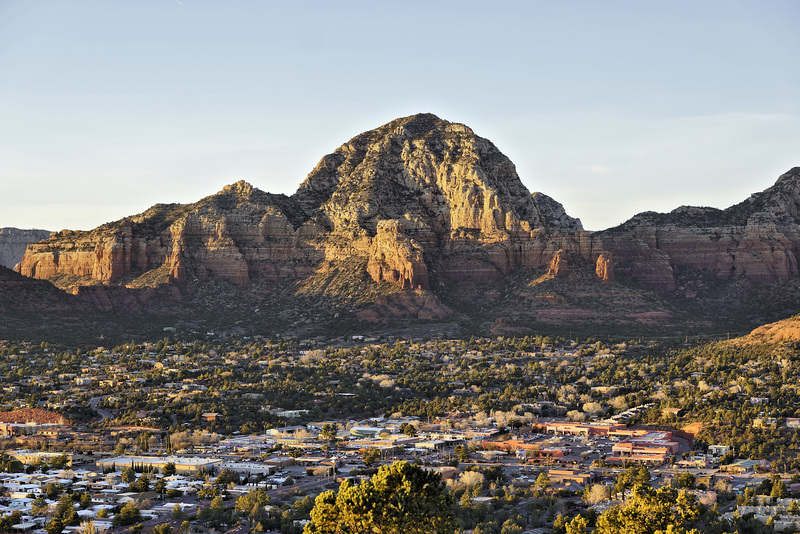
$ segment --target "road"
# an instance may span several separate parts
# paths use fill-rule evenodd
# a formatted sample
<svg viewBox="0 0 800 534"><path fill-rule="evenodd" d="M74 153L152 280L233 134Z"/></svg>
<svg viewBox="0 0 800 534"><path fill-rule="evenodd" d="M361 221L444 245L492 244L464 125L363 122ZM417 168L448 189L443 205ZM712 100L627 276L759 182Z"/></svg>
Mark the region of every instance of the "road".
<svg viewBox="0 0 800 534"><path fill-rule="evenodd" d="M304 491L320 487L320 488L330 483L335 481L330 478L324 478L322 479L315 479L315 480L299 482L289 486L283 486L273 489L265 491L269 495L300 490Z"/></svg>
<svg viewBox="0 0 800 534"><path fill-rule="evenodd" d="M92 409L98 413L101 417L101 422L107 419L113 418L113 415L109 412L105 410L98 408L98 403L109 395L103 395L105 396L94 397L89 400L89 404Z"/></svg>

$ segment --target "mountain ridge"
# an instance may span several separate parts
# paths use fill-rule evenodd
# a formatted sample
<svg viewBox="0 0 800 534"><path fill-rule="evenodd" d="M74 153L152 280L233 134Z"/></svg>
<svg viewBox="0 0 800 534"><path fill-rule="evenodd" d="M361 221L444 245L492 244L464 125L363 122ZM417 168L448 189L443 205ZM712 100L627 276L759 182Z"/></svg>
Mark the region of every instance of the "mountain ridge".
<svg viewBox="0 0 800 534"><path fill-rule="evenodd" d="M692 309L704 316L703 324L713 324L711 304L737 300L726 287L739 283L774 284L797 283L800 252L800 167L783 174L773 186L726 210L683 206L667 214L641 213L615 228L590 233L554 199L524 187L512 162L489 141L476 135L469 127L424 113L398 119L356 136L322 158L293 195L269 194L242 180L191 204L158 204L143 212L85 232L63 231L30 246L16 270L26 276L48 280L63 289L111 310L123 311L133 302L143 310L142 291L171 286L177 291L160 291L160 299L179 298L163 309L189 308L206 285L229 284L247 300L262 301L280 293L283 304L295 298L321 298L332 314L367 321L423 320L500 321L501 326L565 320L610 321L616 313L623 321L670 324ZM739 303L725 313L735 314L751 305ZM778 313L767 305L758 314ZM135 300L124 296L127 291L138 292Z"/></svg>

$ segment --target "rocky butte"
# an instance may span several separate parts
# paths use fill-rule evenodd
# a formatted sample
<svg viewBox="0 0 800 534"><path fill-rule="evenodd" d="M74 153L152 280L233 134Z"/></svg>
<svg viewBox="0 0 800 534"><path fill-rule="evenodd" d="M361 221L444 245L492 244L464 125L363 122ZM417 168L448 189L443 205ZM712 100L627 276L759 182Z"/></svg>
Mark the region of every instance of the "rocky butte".
<svg viewBox="0 0 800 534"><path fill-rule="evenodd" d="M113 296L130 289L175 287L182 298L206 283L223 283L252 294L290 287L293 295L326 297L348 307L362 320L380 321L393 316L435 321L451 315L460 304L476 309L478 301L494 301L495 315L525 316L534 321L546 319L549 308L572 307L560 320L614 313L611 302L629 311L641 304L642 317L669 316L658 297L649 296L648 289L694 298L704 287L684 278L691 269L721 281L741 278L761 284L784 283L798 278L800 168L783 175L773 187L727 210L683 207L669 214L641 213L619 227L590 234L554 200L541 193L530 193L521 181L512 162L491 143L463 124L451 123L428 113L398 119L359 135L322 158L293 196L269 194L241 181L193 204L157 205L140 214L84 232L63 231L30 246L16 269L23 276L49 280L59 287L109 309L128 301Z"/></svg>
<svg viewBox="0 0 800 534"><path fill-rule="evenodd" d="M496 280L517 269L546 266L561 248L592 257L591 241L578 220L567 216L560 204L539 193L532 195L522 184L513 165L491 142L475 135L471 129L426 114L403 118L362 134L325 156L292 196L267 194L242 181L224 188L220 193L190 205L158 205L143 213L87 232L62 232L30 246L17 271L26 276L52 280L72 292L83 286L116 284L132 286L219 278L246 288L255 278L277 283L287 280L305 281L304 287L313 287L315 278L337 269L343 278L365 274L376 283L385 283L400 289L426 291L440 287ZM434 297L418 315L430 318L447 314ZM605 278L609 268L597 268Z"/></svg>

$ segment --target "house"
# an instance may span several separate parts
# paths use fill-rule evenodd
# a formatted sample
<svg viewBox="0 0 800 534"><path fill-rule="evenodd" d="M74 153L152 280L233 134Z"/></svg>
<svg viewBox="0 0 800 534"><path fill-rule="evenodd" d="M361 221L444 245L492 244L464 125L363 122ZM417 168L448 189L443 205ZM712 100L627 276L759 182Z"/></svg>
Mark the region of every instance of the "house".
<svg viewBox="0 0 800 534"><path fill-rule="evenodd" d="M585 472L573 469L550 469L548 472L548 476L551 482L558 484L576 483L584 486L594 480L594 474L590 472Z"/></svg>
<svg viewBox="0 0 800 534"><path fill-rule="evenodd" d="M766 460L751 460L740 460L731 464L721 466L720 469L724 471L736 473L742 473L753 470L758 469L762 470L769 469L770 462Z"/></svg>
<svg viewBox="0 0 800 534"><path fill-rule="evenodd" d="M121 470L129 466L137 465L148 466L160 470L168 463L174 464L178 473L194 473L203 470L210 471L212 467L223 462L223 459L215 458L172 456L165 457L145 456L121 456L102 459L97 460L95 463L99 468L107 470Z"/></svg>
<svg viewBox="0 0 800 534"><path fill-rule="evenodd" d="M713 456L717 457L722 456L732 450L732 446L716 444L714 445L708 445L708 453Z"/></svg>
<svg viewBox="0 0 800 534"><path fill-rule="evenodd" d="M758 428L774 428L777 424L777 419L773 417L766 418L762 417L753 419L753 427Z"/></svg>
<svg viewBox="0 0 800 534"><path fill-rule="evenodd" d="M628 426L623 423L607 423L603 422L597 423L578 423L559 421L554 421L545 425L545 433L578 435L587 436L607 436L612 433L625 430Z"/></svg>

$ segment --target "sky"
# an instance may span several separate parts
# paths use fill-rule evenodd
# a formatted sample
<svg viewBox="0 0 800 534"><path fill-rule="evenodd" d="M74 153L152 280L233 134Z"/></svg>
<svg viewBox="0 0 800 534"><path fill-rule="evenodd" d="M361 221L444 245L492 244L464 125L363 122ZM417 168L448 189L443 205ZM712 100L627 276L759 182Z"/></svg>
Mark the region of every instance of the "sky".
<svg viewBox="0 0 800 534"><path fill-rule="evenodd" d="M470 126L478 135L489 139L514 162L524 185L556 199L590 231L612 227L643 211L669 211L681 205L728 207L771 185L800 159L800 1L519 1L289 2L226 0L48 1L0 0L0 227L86 230L143 211L155 203L194 202L242 179L268 192L292 194L320 159L357 134L403 116L424 112Z"/></svg>

